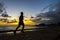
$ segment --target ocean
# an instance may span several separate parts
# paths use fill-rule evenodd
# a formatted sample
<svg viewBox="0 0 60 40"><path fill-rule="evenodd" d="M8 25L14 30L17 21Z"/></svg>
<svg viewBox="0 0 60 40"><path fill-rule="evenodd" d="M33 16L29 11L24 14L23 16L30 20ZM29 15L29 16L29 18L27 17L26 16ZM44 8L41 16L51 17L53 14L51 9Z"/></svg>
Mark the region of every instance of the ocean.
<svg viewBox="0 0 60 40"><path fill-rule="evenodd" d="M46 26L25 26L24 29L29 30L37 30L35 29L39 30L37 29L43 29L48 27ZM0 31L11 30L15 30L16 29L16 25L15 27L11 26L0 26ZM22 27L18 28L21 29L22 29Z"/></svg>

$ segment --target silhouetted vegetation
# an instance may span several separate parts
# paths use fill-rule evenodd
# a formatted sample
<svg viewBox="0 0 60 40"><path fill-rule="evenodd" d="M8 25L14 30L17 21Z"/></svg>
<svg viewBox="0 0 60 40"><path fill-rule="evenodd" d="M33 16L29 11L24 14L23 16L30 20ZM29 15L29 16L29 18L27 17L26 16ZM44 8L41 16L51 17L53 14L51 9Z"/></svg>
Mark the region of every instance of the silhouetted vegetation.
<svg viewBox="0 0 60 40"><path fill-rule="evenodd" d="M35 26L45 26L52 27L56 27L60 26L60 21L59 23L55 23L47 24L42 23L38 25Z"/></svg>

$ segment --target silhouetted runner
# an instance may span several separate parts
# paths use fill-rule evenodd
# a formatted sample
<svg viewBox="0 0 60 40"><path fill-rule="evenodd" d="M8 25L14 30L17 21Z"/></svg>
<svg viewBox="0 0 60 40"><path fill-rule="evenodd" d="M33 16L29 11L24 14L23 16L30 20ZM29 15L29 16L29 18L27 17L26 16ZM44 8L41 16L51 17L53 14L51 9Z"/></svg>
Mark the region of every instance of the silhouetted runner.
<svg viewBox="0 0 60 40"><path fill-rule="evenodd" d="M21 15L19 17L19 22L18 26L15 31L14 33L16 33L17 29L22 25L22 30L20 31L24 33L24 24L23 19L24 21L23 12L21 12Z"/></svg>

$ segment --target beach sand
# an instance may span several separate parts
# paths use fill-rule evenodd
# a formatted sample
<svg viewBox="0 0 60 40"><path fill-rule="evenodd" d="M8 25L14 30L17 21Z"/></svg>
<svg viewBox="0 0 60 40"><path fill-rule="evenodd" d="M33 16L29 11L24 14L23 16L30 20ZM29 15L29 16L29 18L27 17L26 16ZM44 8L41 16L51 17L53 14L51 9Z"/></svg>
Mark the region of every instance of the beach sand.
<svg viewBox="0 0 60 40"><path fill-rule="evenodd" d="M0 40L60 40L60 30L52 30L48 29L50 30L44 30L32 31L25 31L25 33L21 33L21 32L16 34L15 36L12 32L12 34L8 34L4 33L0 34Z"/></svg>

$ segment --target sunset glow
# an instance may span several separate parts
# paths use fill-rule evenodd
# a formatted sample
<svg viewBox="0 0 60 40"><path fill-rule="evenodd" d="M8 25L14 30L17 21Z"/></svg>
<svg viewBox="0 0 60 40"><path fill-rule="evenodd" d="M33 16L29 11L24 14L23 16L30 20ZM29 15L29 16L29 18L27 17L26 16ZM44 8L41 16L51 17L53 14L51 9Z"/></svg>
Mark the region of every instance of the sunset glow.
<svg viewBox="0 0 60 40"><path fill-rule="evenodd" d="M5 21L0 21L0 26L7 25L8 26L12 25L13 26L17 26L19 21L18 18L19 17L7 17L8 21L4 22ZM34 26L32 25L37 25L37 23L32 21L32 20L29 19L31 18L24 18L24 24L27 25ZM13 21L16 20L16 22ZM0 18L1 18L1 17L0 16Z"/></svg>

